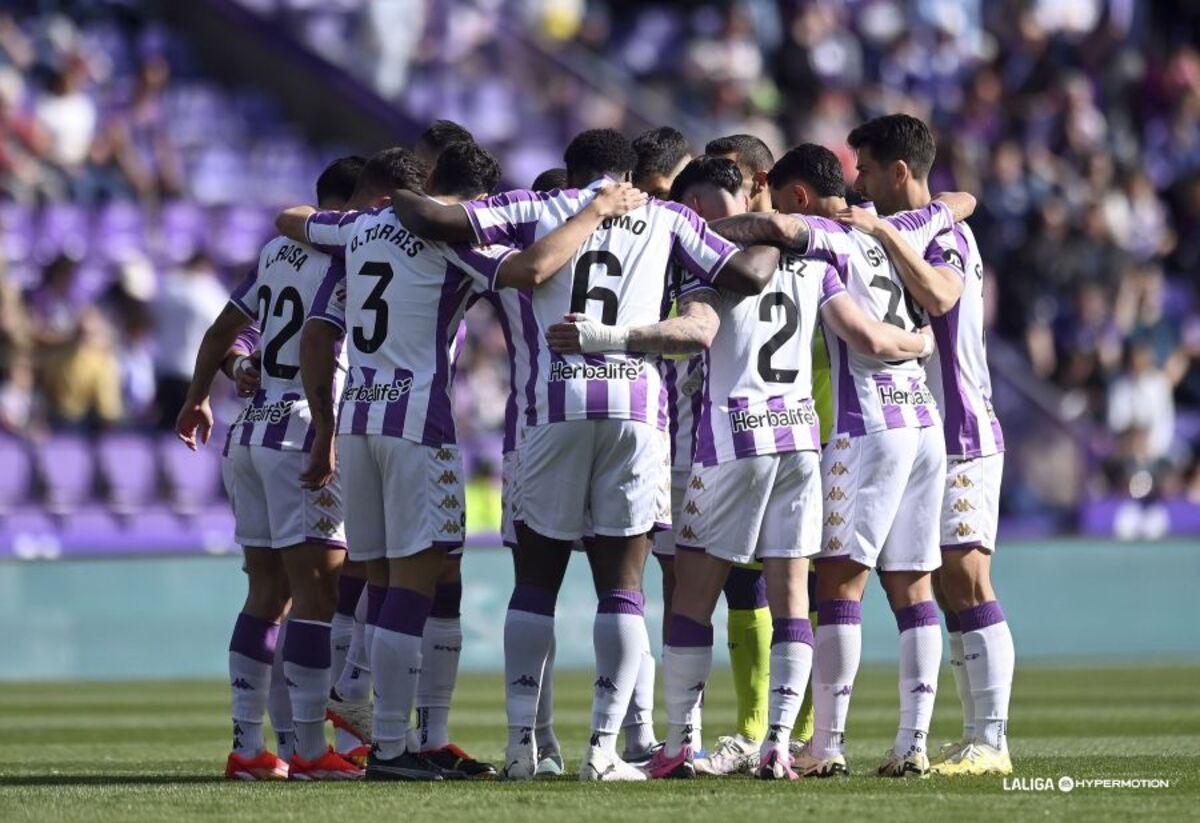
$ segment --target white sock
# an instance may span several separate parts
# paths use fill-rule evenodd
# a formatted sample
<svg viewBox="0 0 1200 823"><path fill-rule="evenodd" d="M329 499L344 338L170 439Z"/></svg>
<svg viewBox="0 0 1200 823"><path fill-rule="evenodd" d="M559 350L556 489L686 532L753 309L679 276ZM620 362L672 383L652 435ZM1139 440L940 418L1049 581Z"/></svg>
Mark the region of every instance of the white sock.
<svg viewBox="0 0 1200 823"><path fill-rule="evenodd" d="M510 747L521 745L526 738L533 742L533 730L536 724L541 681L551 647L554 641L554 611L556 595L546 590L519 584L514 590L506 615L504 630L506 711Z"/></svg>
<svg viewBox="0 0 1200 823"><path fill-rule="evenodd" d="M1007 722L1015 662L1015 653L1011 631L998 602L992 601L959 614L963 629L963 644L976 716L974 739L1007 752Z"/></svg>
<svg viewBox="0 0 1200 823"><path fill-rule="evenodd" d="M442 748L449 744L448 718L459 665L463 637L460 618L440 618L430 617L425 624L422 649L422 673L418 683L417 699L417 714L421 751L430 751Z"/></svg>
<svg viewBox="0 0 1200 823"><path fill-rule="evenodd" d="M431 603L431 599L409 589L390 587L381 609L370 654L375 695L372 737L380 759L391 759L403 753L407 749L410 723L422 661L422 632Z"/></svg>
<svg viewBox="0 0 1200 823"><path fill-rule="evenodd" d="M942 655L942 638L937 608L933 601L925 601L895 611L900 633L899 688L900 700L900 723L893 749L896 755L905 756L911 753L927 753L927 737L935 703L938 678Z"/></svg>
<svg viewBox="0 0 1200 823"><path fill-rule="evenodd" d="M349 646L342 669L332 669L337 674L336 691L343 700L359 703L369 700L371 682L369 656L369 642L373 636L373 625L368 627L366 620L368 605L368 592L365 586L355 610ZM371 628L371 636L368 636L368 628Z"/></svg>
<svg viewBox="0 0 1200 823"><path fill-rule="evenodd" d="M650 646L644 618L644 599L640 591L628 590L610 590L600 596L593 628L593 639L596 663L592 717L593 745L598 745L615 755L616 737L627 712L641 665L644 650Z"/></svg>
<svg viewBox="0 0 1200 823"><path fill-rule="evenodd" d="M269 621L240 612L235 623L230 642L228 663L231 688L231 715L233 722L233 752L253 759L265 749L263 735L263 715L267 707L271 678L271 671L279 626Z"/></svg>
<svg viewBox="0 0 1200 823"><path fill-rule="evenodd" d="M656 663L647 635L647 643L642 652L637 675L629 706L622 726L625 738L625 752L631 755L641 755L657 744L653 726L653 712Z"/></svg>
<svg viewBox="0 0 1200 823"><path fill-rule="evenodd" d="M285 619L281 624L277 637L271 672L271 680L267 706L268 715L277 741L277 756L288 761L295 752L296 741L290 696L284 671L284 653L288 623Z"/></svg>
<svg viewBox="0 0 1200 823"><path fill-rule="evenodd" d="M344 669L353 635L354 625L353 615L346 615L339 612L334 614L331 623L331 672L341 673Z"/></svg>
<svg viewBox="0 0 1200 823"><path fill-rule="evenodd" d="M810 745L814 755L822 760L844 754L846 725L853 686L860 663L862 643L861 618L861 603L849 600L822 601L818 606L818 625L815 635L813 674L814 735Z"/></svg>
<svg viewBox="0 0 1200 823"><path fill-rule="evenodd" d="M963 730L962 739L968 741L975 740L975 712L973 699L971 693L969 673L965 665L963 638L961 631L948 631L949 660L962 710L963 722Z"/></svg>
<svg viewBox="0 0 1200 823"><path fill-rule="evenodd" d="M713 654L712 627L680 615L673 615L669 624L668 642L663 651L663 675L668 728L665 744L667 756L676 756L686 746L697 752L700 746L697 731L703 692L711 671Z"/></svg>
<svg viewBox="0 0 1200 823"><path fill-rule="evenodd" d="M289 693L296 736L296 754L309 761L319 758L328 748L324 732L325 713L328 702L331 648L330 624L317 621L290 619L284 649L284 671Z"/></svg>
<svg viewBox="0 0 1200 823"><path fill-rule="evenodd" d="M772 621L774 625L770 659L770 676L768 711L768 732L760 750L764 757L774 749L787 755L791 731L804 698L812 668L814 639L810 621L806 618L783 618Z"/></svg>
<svg viewBox="0 0 1200 823"><path fill-rule="evenodd" d="M536 713L535 737L538 751L547 753L554 752L561 752L561 748L553 727L553 679L556 645L553 635L551 633L551 644L541 678L541 684Z"/></svg>

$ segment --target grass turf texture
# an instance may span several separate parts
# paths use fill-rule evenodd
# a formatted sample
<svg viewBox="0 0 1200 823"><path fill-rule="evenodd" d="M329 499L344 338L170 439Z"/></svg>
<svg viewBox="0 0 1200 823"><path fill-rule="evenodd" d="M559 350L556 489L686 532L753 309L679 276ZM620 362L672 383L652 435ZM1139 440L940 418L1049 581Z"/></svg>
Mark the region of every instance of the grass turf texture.
<svg viewBox="0 0 1200 823"><path fill-rule="evenodd" d="M1158 778L1171 781L1169 789L1077 789L1069 794L1052 791L1006 791L1001 777L893 781L867 776L890 745L898 712L894 671L868 668L858 678L850 720L850 780L765 784L745 777L639 784L579 784L574 778L589 716L591 689L585 673L563 673L556 682L557 727L568 758L568 778L530 784L233 784L220 778L228 748L227 687L220 682L107 683L0 685L0 820L365 820L370 818L469 821L588 820L642 821L806 819L962 820L988 812L1024 819L1035 815L1089 820L1200 819L1200 668L1020 669L1013 707L1013 753L1017 778ZM467 674L460 679L451 720L453 739L477 756L499 762L505 737L500 676ZM727 672L717 671L709 687L704 734L709 745L733 727L733 696ZM932 737L933 749L959 732L958 702L948 673L944 673Z"/></svg>

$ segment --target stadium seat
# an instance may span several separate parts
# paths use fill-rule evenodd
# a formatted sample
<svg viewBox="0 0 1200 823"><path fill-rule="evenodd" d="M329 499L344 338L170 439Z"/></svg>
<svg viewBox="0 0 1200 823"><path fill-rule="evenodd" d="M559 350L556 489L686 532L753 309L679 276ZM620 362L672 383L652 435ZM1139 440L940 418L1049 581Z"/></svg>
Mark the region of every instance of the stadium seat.
<svg viewBox="0 0 1200 823"><path fill-rule="evenodd" d="M0 465L3 469L0 473L0 516L6 515L29 500L32 491L33 465L28 445L24 441L4 434L0 434Z"/></svg>
<svg viewBox="0 0 1200 823"><path fill-rule="evenodd" d="M89 235L86 212L82 207L71 203L53 202L43 208L37 228L37 235L33 251L34 258L45 263L60 254L66 254L74 259L81 260L88 254Z"/></svg>
<svg viewBox="0 0 1200 823"><path fill-rule="evenodd" d="M8 513L0 522L0 559L50 559L60 556L62 549L58 536L58 528L54 521L41 506L23 506Z"/></svg>
<svg viewBox="0 0 1200 823"><path fill-rule="evenodd" d="M223 442L215 436L207 447L191 452L172 434L162 435L158 445L160 461L168 483L171 504L175 511L184 514L193 514L208 505L218 502L222 498L220 451Z"/></svg>
<svg viewBox="0 0 1200 823"><path fill-rule="evenodd" d="M103 435L98 439L96 446L97 463L105 486L109 503L113 511L119 513L139 512L158 498L159 489L158 460L152 442L147 435L135 433L115 433Z"/></svg>
<svg viewBox="0 0 1200 823"><path fill-rule="evenodd" d="M57 434L41 444L36 454L38 470L45 488L45 503L47 510L53 514L61 514L75 510L93 498L95 475L94 457L89 442L81 435Z"/></svg>
<svg viewBox="0 0 1200 823"><path fill-rule="evenodd" d="M163 208L160 238L160 260L176 264L185 262L193 256L203 243L207 229L205 212L194 203L185 201L172 201Z"/></svg>
<svg viewBox="0 0 1200 823"><path fill-rule="evenodd" d="M136 204L129 201L115 201L105 205L93 219L91 229L91 246L95 255L106 263L121 262L142 256L146 243L144 220L141 210Z"/></svg>
<svg viewBox="0 0 1200 823"><path fill-rule="evenodd" d="M27 260L31 256L35 231L34 212L27 206L14 202L0 202L0 253L10 264Z"/></svg>

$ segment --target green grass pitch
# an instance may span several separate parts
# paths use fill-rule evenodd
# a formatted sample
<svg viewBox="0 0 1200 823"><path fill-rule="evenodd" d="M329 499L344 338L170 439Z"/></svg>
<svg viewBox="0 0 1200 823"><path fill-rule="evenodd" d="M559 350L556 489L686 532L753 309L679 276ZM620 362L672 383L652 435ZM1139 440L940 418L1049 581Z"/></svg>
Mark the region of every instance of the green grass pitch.
<svg viewBox="0 0 1200 823"><path fill-rule="evenodd" d="M571 778L535 784L230 784L220 778L228 743L227 688L219 682L0 685L0 821L96 820L347 821L368 819L515 822L578 819L640 823L644 821L970 820L978 816L1091 820L1200 819L1200 667L1127 668L1020 669L1012 713L1012 744L1017 778L1150 778L1170 781L1169 789L1078 789L1072 792L1007 790L1002 778L949 779L897 782L867 776L891 741L897 712L895 674L889 669L865 669L856 688L850 721L850 780L765 784L746 778L629 784L580 784ZM504 742L501 678L496 675L465 675L460 679L451 723L454 739L477 756L499 760ZM589 678L583 673L562 673L556 682L557 723L570 766L577 766L590 706ZM704 732L707 743L732 728L732 693L726 672L717 671L709 687ZM957 700L948 674L944 673L933 735L936 746L958 731Z"/></svg>

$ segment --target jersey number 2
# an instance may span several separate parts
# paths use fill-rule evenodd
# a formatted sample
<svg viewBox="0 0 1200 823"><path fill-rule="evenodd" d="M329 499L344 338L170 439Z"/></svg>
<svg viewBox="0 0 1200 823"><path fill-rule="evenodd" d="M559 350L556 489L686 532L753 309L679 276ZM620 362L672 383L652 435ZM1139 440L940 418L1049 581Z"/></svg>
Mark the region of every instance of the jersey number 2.
<svg viewBox="0 0 1200 823"><path fill-rule="evenodd" d="M757 367L760 375L765 382L791 384L797 379L799 371L794 369L783 369L775 367L771 362L775 353L782 347L797 333L799 326L799 312L796 303L784 292L772 292L763 296L759 304L759 320L765 322L774 322L775 307L783 308L784 324L760 349L757 356Z"/></svg>
<svg viewBox="0 0 1200 823"><path fill-rule="evenodd" d="M272 296L270 288L264 284L258 291L260 326L266 327L268 316L280 318L285 317L285 311L291 311L285 325L263 346L262 366L267 375L278 379L293 380L299 372L299 366L279 362L280 350L302 329L305 313L303 302L298 290L290 286L280 290L272 308Z"/></svg>

